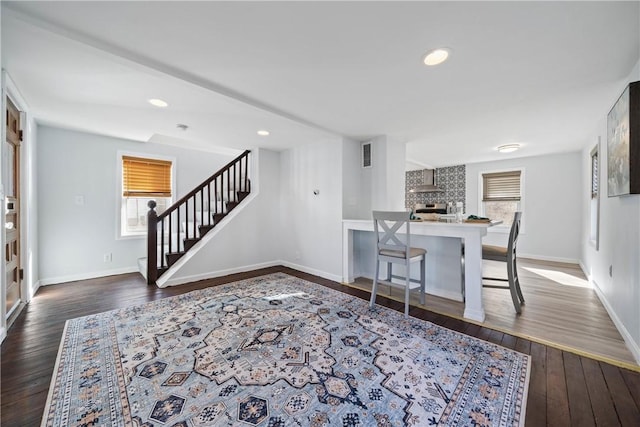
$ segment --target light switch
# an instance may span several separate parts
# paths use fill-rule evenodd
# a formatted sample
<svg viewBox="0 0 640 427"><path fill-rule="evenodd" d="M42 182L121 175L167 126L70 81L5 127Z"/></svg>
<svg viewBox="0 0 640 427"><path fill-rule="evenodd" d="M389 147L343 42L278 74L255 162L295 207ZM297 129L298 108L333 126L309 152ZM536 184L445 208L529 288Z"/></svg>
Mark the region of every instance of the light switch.
<svg viewBox="0 0 640 427"><path fill-rule="evenodd" d="M75 198L75 204L79 206L81 206L85 204L84 196L82 195L76 195Z"/></svg>

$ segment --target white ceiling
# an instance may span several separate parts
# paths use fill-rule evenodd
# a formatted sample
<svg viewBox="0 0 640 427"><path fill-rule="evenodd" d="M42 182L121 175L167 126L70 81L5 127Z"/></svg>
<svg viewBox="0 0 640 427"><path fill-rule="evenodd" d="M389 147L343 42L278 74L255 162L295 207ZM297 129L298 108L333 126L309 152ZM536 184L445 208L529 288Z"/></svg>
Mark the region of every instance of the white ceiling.
<svg viewBox="0 0 640 427"><path fill-rule="evenodd" d="M503 143L520 142L525 147L511 156L525 156L580 149L592 143L587 139L624 87L624 80L640 57L640 2L93 2L2 2L2 63L25 96L37 118L43 122L137 140L163 139L178 143L245 148L259 145L281 150L305 142L345 136L359 140L381 135L407 142L407 158L418 163L441 166L502 158L493 148ZM443 46L453 49L451 59L442 66L427 68L420 61L426 50ZM145 103L151 96L166 99L171 107L160 111ZM255 132L261 127L272 131L268 138L259 138ZM177 122L191 126L186 133L175 128Z"/></svg>

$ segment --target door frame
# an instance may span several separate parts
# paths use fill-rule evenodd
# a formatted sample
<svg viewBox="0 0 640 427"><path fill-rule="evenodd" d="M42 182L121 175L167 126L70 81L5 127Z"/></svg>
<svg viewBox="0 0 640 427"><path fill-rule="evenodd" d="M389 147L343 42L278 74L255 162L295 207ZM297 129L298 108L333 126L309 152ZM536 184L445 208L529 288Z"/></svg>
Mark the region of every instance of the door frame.
<svg viewBox="0 0 640 427"><path fill-rule="evenodd" d="M29 302L39 286L38 282L34 282L34 267L37 263L37 246L34 233L37 216L35 205L35 167L32 162L34 158L34 128L35 124L29 112L29 106L6 70L2 70L1 83L2 109L1 136L3 143L0 152L0 216L5 219L5 173L3 165L6 154L4 150L4 142L6 138L6 100L8 96L20 112L21 127L23 132L20 161L20 195L21 207L29 206L29 210L22 208L20 212L21 233L20 238L20 251L21 267L24 271L24 276L21 282L21 302L17 313ZM8 327L7 323L5 302L6 298L6 271L4 263L0 263L0 297L3 302L0 306L0 342L4 340ZM5 245L5 232L0 234L0 244L3 249Z"/></svg>

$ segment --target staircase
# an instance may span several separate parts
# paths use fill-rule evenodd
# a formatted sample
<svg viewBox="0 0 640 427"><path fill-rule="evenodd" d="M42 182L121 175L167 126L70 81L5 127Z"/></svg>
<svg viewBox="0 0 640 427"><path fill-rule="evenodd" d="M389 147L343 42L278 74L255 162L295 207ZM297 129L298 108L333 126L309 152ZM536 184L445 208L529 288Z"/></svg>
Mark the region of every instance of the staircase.
<svg viewBox="0 0 640 427"><path fill-rule="evenodd" d="M157 279L190 250L209 232L224 220L226 216L250 194L250 182L248 175L249 150L247 150L161 213L155 211L156 201L149 201L147 245L146 276L148 284L155 284Z"/></svg>

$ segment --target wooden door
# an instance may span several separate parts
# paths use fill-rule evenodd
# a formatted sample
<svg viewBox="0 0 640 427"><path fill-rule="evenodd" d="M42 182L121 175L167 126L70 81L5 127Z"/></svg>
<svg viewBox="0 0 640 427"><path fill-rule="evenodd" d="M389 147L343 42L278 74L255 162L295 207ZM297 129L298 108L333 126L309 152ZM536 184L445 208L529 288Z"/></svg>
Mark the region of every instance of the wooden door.
<svg viewBox="0 0 640 427"><path fill-rule="evenodd" d="M21 281L20 244L20 202L19 198L20 192L20 147L22 136L20 121L20 113L13 103L7 98L5 156L5 175L6 179L5 194L6 211L5 220L5 252L6 278L7 288L5 301L7 317L12 314L12 310L21 303Z"/></svg>

